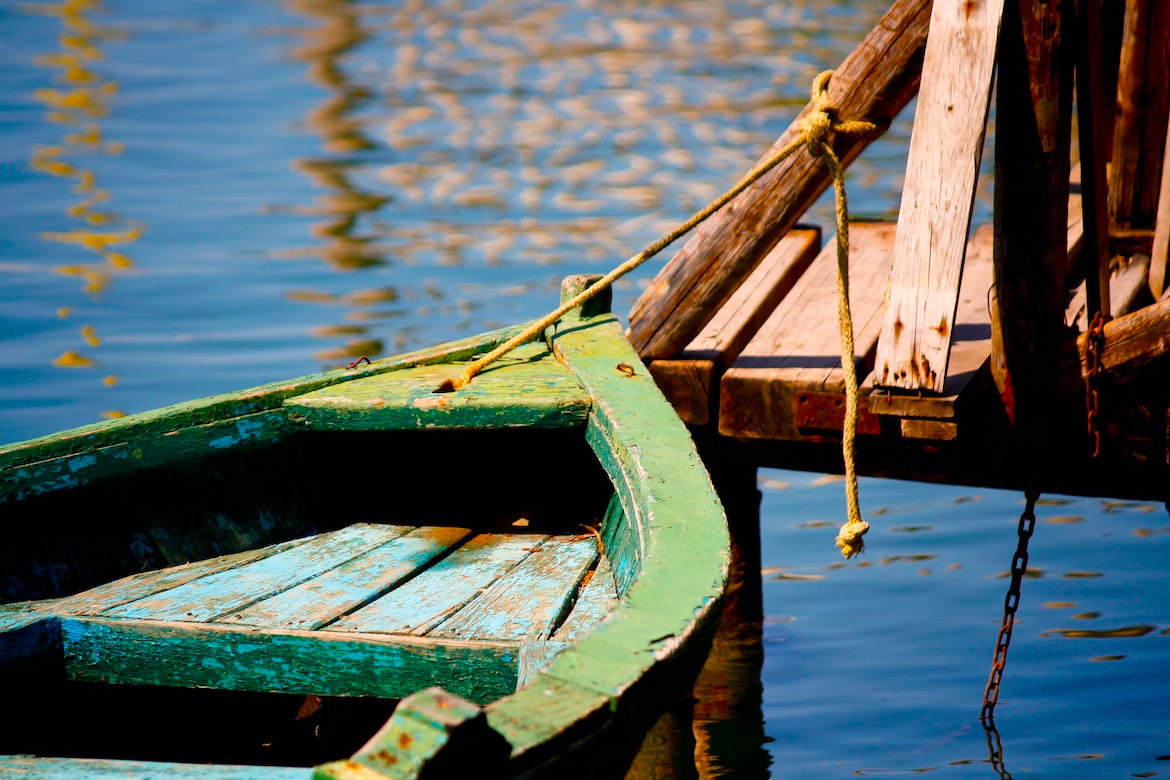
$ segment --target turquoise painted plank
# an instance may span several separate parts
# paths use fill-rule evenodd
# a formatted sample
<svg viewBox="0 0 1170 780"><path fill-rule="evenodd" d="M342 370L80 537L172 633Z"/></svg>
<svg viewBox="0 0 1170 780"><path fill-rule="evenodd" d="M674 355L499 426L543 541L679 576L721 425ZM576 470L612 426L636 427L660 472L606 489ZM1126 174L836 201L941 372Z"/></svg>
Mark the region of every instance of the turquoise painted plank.
<svg viewBox="0 0 1170 780"><path fill-rule="evenodd" d="M100 422L26 441L0 446L0 472L24 465L82 453L105 447L160 437L188 427L217 422L278 408L285 399L324 387L415 366L466 360L486 352L523 330L527 325L520 324L345 370L339 370L311 375L297 379L274 382L250 389L190 401L113 420Z"/></svg>
<svg viewBox="0 0 1170 780"><path fill-rule="evenodd" d="M610 562L612 575L617 583L619 593L624 593L640 571L643 553L639 543L639 535L634 523L628 521L624 514L621 502L623 493L628 494L628 486L623 482L617 493L611 498L601 525L601 529L606 555ZM609 442L603 442L607 447Z"/></svg>
<svg viewBox="0 0 1170 780"><path fill-rule="evenodd" d="M617 587L609 560L606 556L602 556L589 581L581 590L571 612L553 636L554 640L568 642L576 641L586 636L612 612L618 603Z"/></svg>
<svg viewBox="0 0 1170 780"><path fill-rule="evenodd" d="M319 628L349 611L366 604L396 587L424 566L471 534L470 529L440 526L417 528L317 577L220 619L223 623L271 628L294 628L308 630Z"/></svg>
<svg viewBox="0 0 1170 780"><path fill-rule="evenodd" d="M310 780L313 771L305 768L228 765L210 765L133 761L0 755L0 776L44 780L75 780L80 777L90 780L210 780Z"/></svg>
<svg viewBox="0 0 1170 780"><path fill-rule="evenodd" d="M493 583L469 603L430 632L427 636L473 640L493 640L514 641L546 639L567 611L581 581L598 556L595 538L588 536L577 540L552 538L505 575Z"/></svg>
<svg viewBox="0 0 1170 780"><path fill-rule="evenodd" d="M571 647L571 642L543 639L541 640L525 642L520 649L517 689L521 688L533 681L542 670L549 665L555 656Z"/></svg>
<svg viewBox="0 0 1170 780"><path fill-rule="evenodd" d="M96 615L107 609L175 587L207 575L239 566L287 550L304 542L308 538L294 540L259 549L240 552L166 568L134 574L71 596L45 603L44 610L60 615Z"/></svg>
<svg viewBox="0 0 1170 780"><path fill-rule="evenodd" d="M269 557L203 577L164 591L102 611L103 616L186 622L207 622L242 608L306 581L362 555L409 530L406 526L367 524L356 524L344 529L319 535L301 544Z"/></svg>
<svg viewBox="0 0 1170 780"><path fill-rule="evenodd" d="M509 427L583 427L592 402L573 376L553 358L546 345L540 343L521 346L462 389L449 393L434 392L444 380L460 374L466 363L453 363L412 368L335 386L286 400L284 406L295 422L317 430L346 430L498 428Z"/></svg>
<svg viewBox="0 0 1170 780"><path fill-rule="evenodd" d="M483 704L515 689L519 659L519 647L512 643L466 642L399 636L346 634L324 631L273 631L218 624L181 624L139 620L111 620L103 618L67 618L60 623L66 676L76 681L321 695L399 698L434 685Z"/></svg>
<svg viewBox="0 0 1170 780"><path fill-rule="evenodd" d="M334 624L325 630L423 635L464 605L523 560L546 539L546 535L528 534L479 534L440 562L404 585Z"/></svg>
<svg viewBox="0 0 1170 780"><path fill-rule="evenodd" d="M25 610L8 610L0 609L0 664L54 650L60 647L60 624L56 618L35 611Z"/></svg>

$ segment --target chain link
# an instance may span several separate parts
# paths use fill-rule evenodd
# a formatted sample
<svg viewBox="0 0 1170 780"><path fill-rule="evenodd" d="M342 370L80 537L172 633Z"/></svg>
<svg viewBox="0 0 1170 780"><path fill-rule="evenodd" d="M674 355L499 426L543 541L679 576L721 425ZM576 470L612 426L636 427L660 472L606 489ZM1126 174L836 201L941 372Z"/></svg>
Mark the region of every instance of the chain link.
<svg viewBox="0 0 1170 780"><path fill-rule="evenodd" d="M985 723L992 719L997 701L1012 635L1016 611L1019 605L1022 580L1026 572L1029 558L1028 543L1034 532L1036 520L1035 505L1040 495L1038 491L1028 490L1026 494L1026 507L1019 520L1017 549L1013 557L1011 567L1011 583L1004 602L1004 613L1000 629L997 637L991 670L984 694L980 717Z"/></svg>
<svg viewBox="0 0 1170 780"><path fill-rule="evenodd" d="M1093 317L1088 327L1086 335L1085 357L1086 369L1085 377L1087 424L1087 431L1092 447L1092 457L1096 458L1100 455L1101 439L1098 417L1100 413L1098 387L1099 383L1097 379L1102 369L1101 355L1104 345L1104 326L1107 320L1099 310Z"/></svg>

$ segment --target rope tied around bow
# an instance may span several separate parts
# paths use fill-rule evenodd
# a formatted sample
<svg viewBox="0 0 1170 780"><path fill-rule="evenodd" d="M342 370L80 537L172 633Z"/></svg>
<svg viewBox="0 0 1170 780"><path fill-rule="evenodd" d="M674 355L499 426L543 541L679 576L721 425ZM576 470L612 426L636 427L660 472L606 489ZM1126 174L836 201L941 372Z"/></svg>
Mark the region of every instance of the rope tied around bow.
<svg viewBox="0 0 1170 780"><path fill-rule="evenodd" d="M843 431L843 453L845 468L848 521L841 528L836 543L847 559L864 549L862 538L869 526L861 519L854 459L854 445L857 419L858 387L854 358L854 340L848 293L848 211L842 166L832 147L837 135L864 135L878 130L877 125L866 121L838 121L838 108L828 96L828 85L834 71L828 70L819 74L812 83L810 112L799 122L797 136L756 166L733 187L721 195L685 222L615 268L595 283L515 336L467 366L458 376L444 380L436 392L452 392L465 386L489 366L516 348L535 339L567 313L610 287L615 281L638 267L708 218L774 168L803 147L815 158L823 159L830 170L834 184L837 230L837 283L842 362L847 398Z"/></svg>

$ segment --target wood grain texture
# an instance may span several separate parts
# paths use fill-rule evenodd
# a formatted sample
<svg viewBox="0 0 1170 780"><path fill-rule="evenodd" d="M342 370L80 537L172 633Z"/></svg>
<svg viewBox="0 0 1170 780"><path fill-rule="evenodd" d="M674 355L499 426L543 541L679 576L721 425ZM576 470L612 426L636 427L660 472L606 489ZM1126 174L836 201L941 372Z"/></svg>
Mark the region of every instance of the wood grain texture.
<svg viewBox="0 0 1170 780"><path fill-rule="evenodd" d="M478 534L426 572L325 629L329 631L424 635L471 600L540 547L546 536L537 534Z"/></svg>
<svg viewBox="0 0 1170 780"><path fill-rule="evenodd" d="M1168 121L1165 148L1154 235L1151 253L1151 264L1149 276L1150 289L1155 299L1160 299L1166 287L1166 271L1170 250L1170 121Z"/></svg>
<svg viewBox="0 0 1170 780"><path fill-rule="evenodd" d="M868 409L871 414L939 418L953 418L961 395L991 357L991 325L988 299L993 283L993 229L989 224L978 228L968 244L951 337L951 349L941 395L931 396L875 391L868 396Z"/></svg>
<svg viewBox="0 0 1170 780"><path fill-rule="evenodd" d="M281 767L191 764L103 759L40 757L15 755L0 756L0 775L5 777L26 778L40 780L75 780L80 777L89 780L142 780L146 778L162 778L178 780L309 780L311 770L300 767Z"/></svg>
<svg viewBox="0 0 1170 780"><path fill-rule="evenodd" d="M1170 5L1162 0L1126 0L1117 94L1116 121L1113 134L1108 204L1110 222L1121 227L1150 227L1154 225L1158 202L1166 135L1165 129L1170 111Z"/></svg>
<svg viewBox="0 0 1170 780"><path fill-rule="evenodd" d="M471 534L470 529L441 526L427 526L414 529L330 571L224 617L219 621L229 624L276 628L316 629L355 609L373 601L401 584L434 559L462 541Z"/></svg>
<svg viewBox="0 0 1170 780"><path fill-rule="evenodd" d="M672 358L702 330L703 326L830 183L830 175L824 164L803 150L782 163L705 222L658 275L630 312L631 343L645 359ZM866 120L884 125L903 108L917 92L930 15L931 0L897 0L873 29L837 69L828 89L842 120ZM845 137L837 139L835 150L846 167L874 138ZM811 109L808 105L766 154L770 154L800 135L800 123Z"/></svg>
<svg viewBox="0 0 1170 780"><path fill-rule="evenodd" d="M657 384L685 422L694 425L707 425L717 407L718 382L723 372L734 360L778 304L790 291L818 254L821 242L820 229L797 227L783 237L676 359L656 360L648 365Z"/></svg>
<svg viewBox="0 0 1170 780"><path fill-rule="evenodd" d="M836 246L831 240L725 374L720 389L719 431L722 435L755 438L801 438L797 423L797 404L803 392L844 394L844 375L841 368L836 285ZM896 227L890 223L854 223L850 228L850 292L858 376L865 377L872 362L882 318Z"/></svg>
<svg viewBox="0 0 1170 780"><path fill-rule="evenodd" d="M1004 0L934 0L899 215L888 300L878 345L875 369L875 385L943 393L964 260L984 140Z"/></svg>
<svg viewBox="0 0 1170 780"><path fill-rule="evenodd" d="M1106 323L1104 330L1104 349L1101 354L1102 368L1115 380L1122 381L1135 371L1170 352L1170 299L1164 299L1149 306ZM1087 369L1084 358L1086 334L1081 333L1077 338L1077 354L1080 360L1080 372L1083 377Z"/></svg>
<svg viewBox="0 0 1170 780"><path fill-rule="evenodd" d="M369 696L398 699L434 684L481 704L514 691L518 665L518 647L512 644L483 642L474 643L387 636L354 635L324 631L273 631L214 624L183 624L143 620L113 620L101 618L66 618L60 623L67 677L72 680L109 683L342 696Z"/></svg>
<svg viewBox="0 0 1170 780"><path fill-rule="evenodd" d="M606 618L618 604L617 588L609 558L602 556L589 581L580 591L570 613L551 638L555 641L572 642L584 637Z"/></svg>
<svg viewBox="0 0 1170 780"><path fill-rule="evenodd" d="M530 641L547 639L568 610L583 577L596 560L598 553L595 539L589 535L578 539L549 538L539 549L489 586L468 604L429 632L427 636L471 640Z"/></svg>
<svg viewBox="0 0 1170 780"><path fill-rule="evenodd" d="M286 400L284 404L293 422L317 430L443 429L513 427L572 427L584 424L591 403L574 378L552 358L545 344L530 344L519 347L460 390L449 393L435 393L442 380L457 376L466 364L455 362L400 370L323 389Z"/></svg>
<svg viewBox="0 0 1170 780"><path fill-rule="evenodd" d="M1119 262L1111 275L1109 288L1110 294L1110 310L1114 317L1121 317L1135 310L1139 302L1148 299L1148 280L1150 269L1150 258L1142 253L1128 258L1118 258ZM1074 292L1065 313L1065 323L1079 332L1087 331L1088 323L1085 286L1083 281Z"/></svg>
<svg viewBox="0 0 1170 780"><path fill-rule="evenodd" d="M103 610L101 614L111 617L190 622L211 621L302 583L367 553L410 530L407 526L356 524L347 528L321 535L277 554L193 580L161 592Z"/></svg>

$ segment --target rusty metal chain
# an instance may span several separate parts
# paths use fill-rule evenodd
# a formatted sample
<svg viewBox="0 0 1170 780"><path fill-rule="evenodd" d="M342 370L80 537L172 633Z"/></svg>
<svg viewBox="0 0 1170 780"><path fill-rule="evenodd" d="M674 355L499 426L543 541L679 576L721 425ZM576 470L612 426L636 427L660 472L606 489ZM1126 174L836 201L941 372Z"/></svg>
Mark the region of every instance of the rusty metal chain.
<svg viewBox="0 0 1170 780"><path fill-rule="evenodd" d="M1036 521L1035 506L1040 495L1038 491L1028 490L1026 494L1026 507L1019 520L1017 549L1013 557L1011 567L1011 582L1004 604L1004 613L1000 629L997 637L992 666L984 694L980 717L985 723L992 720L1007 659L1008 649L1011 641L1014 622L1020 599L1021 582L1026 572L1029 558L1028 543L1034 531Z"/></svg>
<svg viewBox="0 0 1170 780"><path fill-rule="evenodd" d="M1104 326L1107 320L1099 310L1093 317L1086 332L1085 360L1086 366L1085 380L1087 421L1087 430L1092 449L1092 457L1096 458L1100 455L1101 439L1098 417L1100 413L1098 378L1102 370L1101 353L1104 347Z"/></svg>

